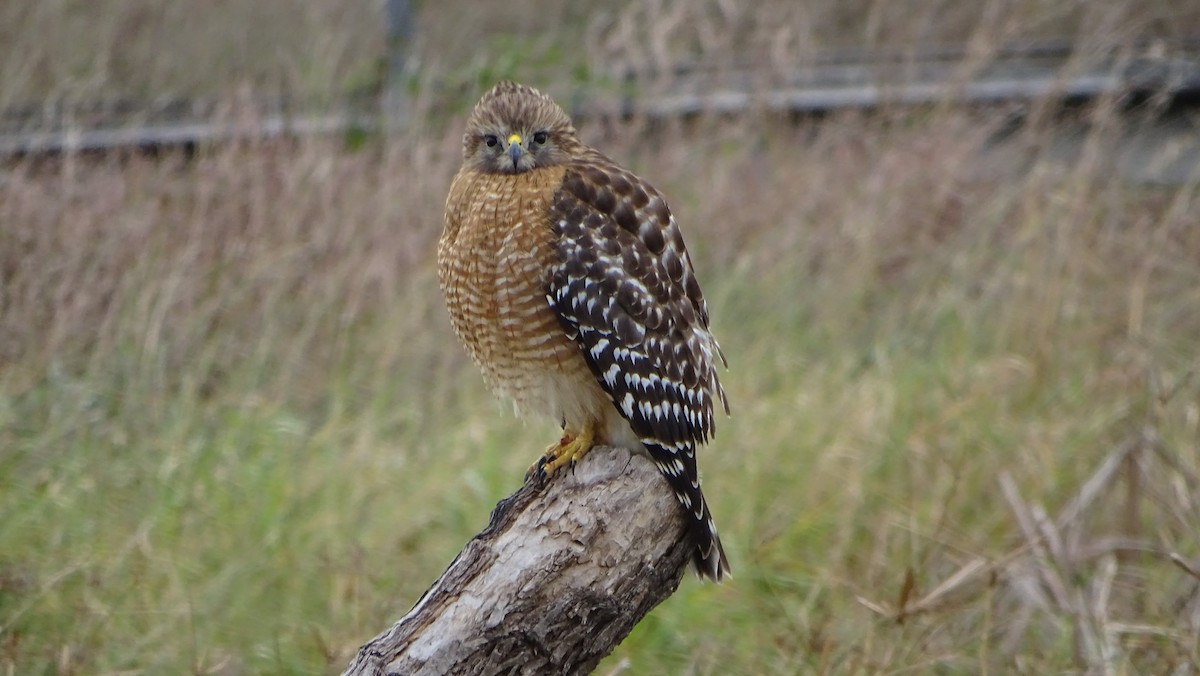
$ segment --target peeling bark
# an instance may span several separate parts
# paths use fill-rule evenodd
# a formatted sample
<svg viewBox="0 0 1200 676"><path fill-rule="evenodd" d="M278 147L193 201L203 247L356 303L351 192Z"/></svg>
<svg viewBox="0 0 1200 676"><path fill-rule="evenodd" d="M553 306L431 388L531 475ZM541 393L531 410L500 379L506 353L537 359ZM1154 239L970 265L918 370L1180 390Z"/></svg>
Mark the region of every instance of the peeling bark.
<svg viewBox="0 0 1200 676"><path fill-rule="evenodd" d="M486 528L471 540L404 618L362 647L345 673L351 676L387 674L587 674L622 640L645 614L675 591L690 560L691 542L685 534L684 518L669 487L648 458L624 449L602 446L594 448L573 470L559 470L543 487L532 480L497 505Z"/></svg>

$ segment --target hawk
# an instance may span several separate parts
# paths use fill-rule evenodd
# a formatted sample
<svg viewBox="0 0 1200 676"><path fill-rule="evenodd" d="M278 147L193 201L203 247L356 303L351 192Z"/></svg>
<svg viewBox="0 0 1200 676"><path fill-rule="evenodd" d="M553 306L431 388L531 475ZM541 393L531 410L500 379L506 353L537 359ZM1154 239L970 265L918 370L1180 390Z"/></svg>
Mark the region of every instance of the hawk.
<svg viewBox="0 0 1200 676"><path fill-rule="evenodd" d="M709 329L709 314L678 224L660 192L579 139L570 118L550 97L531 87L504 80L484 95L470 114L463 138L463 162L450 187L438 252L439 279L455 331L495 392L512 399L520 415L546 415L562 425L563 435L529 471L542 477L583 457L596 443L646 449L687 513L695 548L692 559L699 575L718 582L731 571L698 478L696 449L714 434L714 401L729 409L714 362L726 360Z"/></svg>

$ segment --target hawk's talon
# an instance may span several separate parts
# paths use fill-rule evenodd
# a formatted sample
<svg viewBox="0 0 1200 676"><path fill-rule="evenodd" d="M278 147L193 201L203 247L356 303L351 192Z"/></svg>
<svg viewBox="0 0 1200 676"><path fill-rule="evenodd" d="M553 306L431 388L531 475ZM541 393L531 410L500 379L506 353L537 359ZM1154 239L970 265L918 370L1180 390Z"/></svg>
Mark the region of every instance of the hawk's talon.
<svg viewBox="0 0 1200 676"><path fill-rule="evenodd" d="M550 475L546 470L546 465L550 463L555 459L553 455L548 452L532 464L525 473L524 480L527 482L532 479L540 484L544 484Z"/></svg>
<svg viewBox="0 0 1200 676"><path fill-rule="evenodd" d="M573 473L576 463L585 456L593 447L594 433L591 429L587 429L577 435L566 431L557 443L549 447L544 455L530 467L526 474L526 481L534 477L540 482L546 481L551 475L564 466L568 466Z"/></svg>

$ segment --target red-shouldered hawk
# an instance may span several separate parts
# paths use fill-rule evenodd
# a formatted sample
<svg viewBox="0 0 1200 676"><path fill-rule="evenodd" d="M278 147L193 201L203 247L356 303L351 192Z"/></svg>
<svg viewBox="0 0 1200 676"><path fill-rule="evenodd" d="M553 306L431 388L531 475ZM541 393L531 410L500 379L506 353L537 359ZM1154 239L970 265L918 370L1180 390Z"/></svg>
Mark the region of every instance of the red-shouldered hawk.
<svg viewBox="0 0 1200 676"><path fill-rule="evenodd" d="M550 97L531 87L504 81L483 96L469 117L463 140L463 164L453 180L446 205L445 226L438 248L439 277L455 331L495 392L512 398L519 413L548 415L563 426L563 436L530 471L547 474L584 456L595 442L647 450L690 517L695 567L701 576L719 581L731 571L699 483L695 449L714 433L714 398L729 412L714 361L725 359L709 329L709 314L679 228L662 195L646 182L580 141L568 116Z"/></svg>

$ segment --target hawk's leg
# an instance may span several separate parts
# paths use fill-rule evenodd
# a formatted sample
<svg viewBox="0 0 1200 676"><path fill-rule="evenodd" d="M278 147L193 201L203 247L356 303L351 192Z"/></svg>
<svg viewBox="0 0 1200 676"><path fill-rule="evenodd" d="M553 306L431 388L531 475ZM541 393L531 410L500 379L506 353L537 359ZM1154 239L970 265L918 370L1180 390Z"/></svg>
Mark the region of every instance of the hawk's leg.
<svg viewBox="0 0 1200 676"><path fill-rule="evenodd" d="M595 431L592 425L588 424L582 430L577 433L565 428L563 435L557 443L549 447L546 452L529 470L526 475L526 479L532 476L544 479L565 465L573 466L593 448Z"/></svg>

